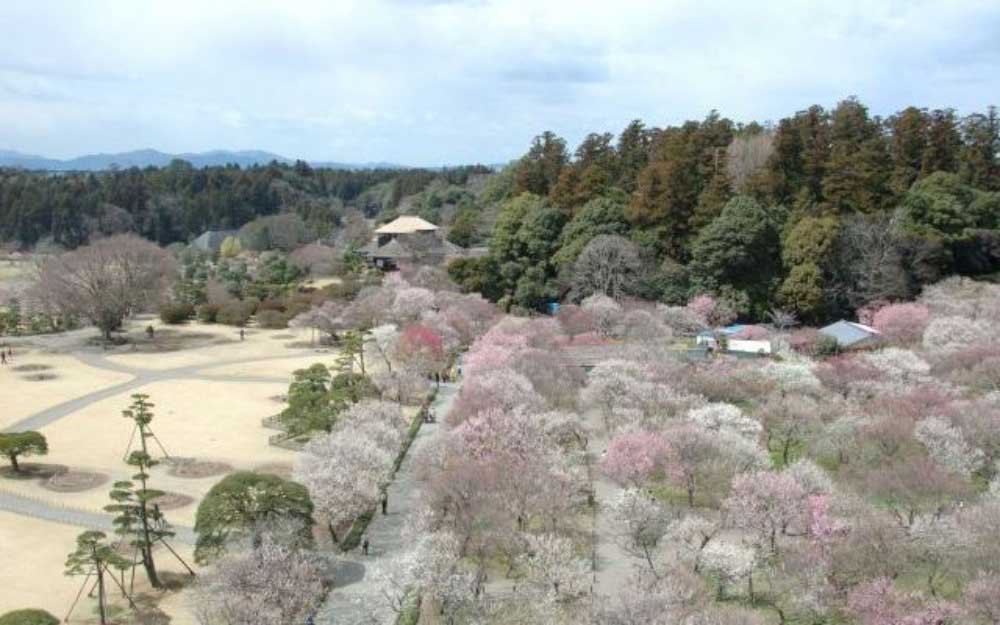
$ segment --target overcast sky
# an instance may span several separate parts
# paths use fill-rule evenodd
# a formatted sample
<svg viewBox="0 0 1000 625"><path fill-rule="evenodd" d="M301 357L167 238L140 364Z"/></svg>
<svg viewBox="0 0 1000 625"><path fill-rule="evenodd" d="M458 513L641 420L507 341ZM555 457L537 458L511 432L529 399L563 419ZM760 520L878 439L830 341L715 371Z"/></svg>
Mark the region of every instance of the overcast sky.
<svg viewBox="0 0 1000 625"><path fill-rule="evenodd" d="M997 0L807 1L606 0L444 1L423 0L229 1L213 0L4 2L0 8L0 147L55 157L146 148L177 152L213 149L262 149L311 160L386 161L416 165L506 161L524 152L532 136L551 128L574 145L589 131L618 131L633 117L657 126L702 117L713 108L738 121L777 119L816 102L828 106L854 93L877 114L890 113L908 104L972 111L1000 102L1000 4Z"/></svg>

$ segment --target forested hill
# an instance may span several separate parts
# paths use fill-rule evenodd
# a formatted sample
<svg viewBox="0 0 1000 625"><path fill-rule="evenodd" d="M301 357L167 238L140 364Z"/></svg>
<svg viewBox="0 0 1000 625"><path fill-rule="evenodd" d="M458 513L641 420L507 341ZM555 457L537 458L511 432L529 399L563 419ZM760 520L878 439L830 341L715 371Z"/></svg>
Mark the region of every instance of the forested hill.
<svg viewBox="0 0 1000 625"><path fill-rule="evenodd" d="M349 170L312 167L303 162L242 168L235 166L197 168L179 159L164 167L131 168L102 172L52 174L0 168L0 240L24 246L45 242L71 248L86 242L92 237L132 231L161 244L188 241L207 229L238 228L258 217L283 213L297 213L317 236L327 236L350 215L364 214L369 217L394 210L402 198L417 193L437 179L447 184L465 184L470 175L489 173L489 169L479 166L442 170L398 169Z"/></svg>
<svg viewBox="0 0 1000 625"><path fill-rule="evenodd" d="M593 272L593 263L576 265L579 254L598 235L619 235L628 241L604 238L588 262L613 255L628 276L626 294L679 304L694 292L712 292L728 300L745 316L761 318L771 306L788 307L808 321L843 314L875 299L897 300L912 297L922 285L950 273L983 274L1000 270L1000 119L995 108L961 117L953 111L908 108L886 118L873 117L861 102L849 98L830 110L815 106L769 125L736 123L713 112L703 120L662 128L648 128L640 121L633 122L616 138L609 133L588 135L571 155L564 140L548 131L536 138L525 156L503 172L505 194L492 233L489 257L462 261L452 268L453 278L502 302L534 309L550 298L581 297L573 272Z"/></svg>

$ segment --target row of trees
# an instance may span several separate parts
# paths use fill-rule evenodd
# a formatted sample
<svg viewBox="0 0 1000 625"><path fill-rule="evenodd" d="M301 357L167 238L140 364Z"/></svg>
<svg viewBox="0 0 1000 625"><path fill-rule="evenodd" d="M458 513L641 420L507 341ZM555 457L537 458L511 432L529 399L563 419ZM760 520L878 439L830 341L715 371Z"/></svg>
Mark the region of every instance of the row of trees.
<svg viewBox="0 0 1000 625"><path fill-rule="evenodd" d="M729 298L741 314L758 318L777 301L808 319L817 320L844 313L873 300L913 298L920 286L953 272L986 274L1000 267L997 230L1000 211L1000 122L994 109L960 118L952 111L930 111L908 108L886 119L871 116L860 102L849 98L830 111L815 106L767 128L754 123L743 127L712 113L704 121L650 130L634 121L613 144L611 134L589 135L570 158L564 141L550 132L537 137L527 155L496 176L501 200L487 258L458 260L452 267L453 277L466 287L508 304L535 309L548 300L589 295L588 290L613 287L579 283L595 268L592 259L578 260L590 242L603 235L627 238L610 247L604 239L597 258L608 257L601 268L629 276L627 295L678 304L701 291Z"/></svg>

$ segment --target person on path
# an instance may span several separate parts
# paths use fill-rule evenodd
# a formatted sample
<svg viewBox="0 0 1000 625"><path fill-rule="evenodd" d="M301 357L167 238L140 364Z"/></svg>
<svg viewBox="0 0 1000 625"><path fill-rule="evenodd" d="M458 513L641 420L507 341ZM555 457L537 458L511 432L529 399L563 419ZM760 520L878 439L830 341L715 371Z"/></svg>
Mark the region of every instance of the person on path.
<svg viewBox="0 0 1000 625"><path fill-rule="evenodd" d="M370 543L368 538L367 537L363 540L362 547L363 555L368 556L369 554Z"/></svg>
<svg viewBox="0 0 1000 625"><path fill-rule="evenodd" d="M241 327L239 331L240 340L243 341L245 338L245 330Z"/></svg>
<svg viewBox="0 0 1000 625"><path fill-rule="evenodd" d="M387 492L383 491L381 498L381 507L383 515L387 515L387 507L388 497Z"/></svg>
<svg viewBox="0 0 1000 625"><path fill-rule="evenodd" d="M0 365L6 366L7 362L6 353L1 350L0 351Z"/></svg>

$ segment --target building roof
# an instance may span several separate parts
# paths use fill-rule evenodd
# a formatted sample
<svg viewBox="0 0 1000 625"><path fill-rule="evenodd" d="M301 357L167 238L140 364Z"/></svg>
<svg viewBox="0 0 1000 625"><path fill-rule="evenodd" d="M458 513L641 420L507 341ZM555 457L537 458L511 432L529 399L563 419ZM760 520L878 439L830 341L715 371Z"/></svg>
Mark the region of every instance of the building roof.
<svg viewBox="0 0 1000 625"><path fill-rule="evenodd" d="M398 239L394 239L372 252L371 255L376 258L404 259L413 257L413 253L401 244Z"/></svg>
<svg viewBox="0 0 1000 625"><path fill-rule="evenodd" d="M770 341L764 340L734 340L728 341L727 347L728 351L750 354L771 354L772 350Z"/></svg>
<svg viewBox="0 0 1000 625"><path fill-rule="evenodd" d="M375 234L408 234L418 232L437 231L439 227L417 216L401 216L375 230Z"/></svg>
<svg viewBox="0 0 1000 625"><path fill-rule="evenodd" d="M207 230L191 242L193 246L204 251L210 251L214 252L220 248L223 241L230 236L234 236L238 234L238 230Z"/></svg>
<svg viewBox="0 0 1000 625"><path fill-rule="evenodd" d="M866 341L873 340L881 336L881 333L872 327L862 324L844 320L840 320L819 330L819 332L835 339L840 346L845 347L849 347Z"/></svg>

